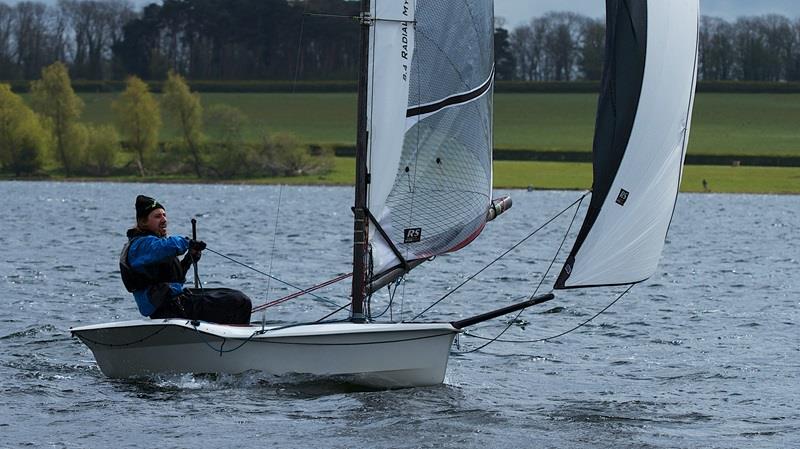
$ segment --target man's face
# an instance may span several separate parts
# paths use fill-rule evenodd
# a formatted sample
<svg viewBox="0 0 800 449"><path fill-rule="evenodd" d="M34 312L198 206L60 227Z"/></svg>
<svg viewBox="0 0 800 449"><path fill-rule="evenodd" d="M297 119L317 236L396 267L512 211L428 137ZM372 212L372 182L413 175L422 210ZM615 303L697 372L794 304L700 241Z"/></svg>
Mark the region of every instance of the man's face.
<svg viewBox="0 0 800 449"><path fill-rule="evenodd" d="M152 232L161 237L165 237L167 234L167 216L165 210L160 208L156 208L148 214L146 225L146 229Z"/></svg>

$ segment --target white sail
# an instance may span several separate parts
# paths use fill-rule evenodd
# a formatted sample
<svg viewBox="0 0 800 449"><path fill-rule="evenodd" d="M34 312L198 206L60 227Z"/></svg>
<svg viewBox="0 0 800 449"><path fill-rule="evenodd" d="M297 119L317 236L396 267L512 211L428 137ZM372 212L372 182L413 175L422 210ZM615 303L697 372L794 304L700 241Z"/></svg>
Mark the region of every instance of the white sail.
<svg viewBox="0 0 800 449"><path fill-rule="evenodd" d="M405 129L397 125L405 120L408 101L414 41L415 0L404 1L392 0L372 0L371 5L371 15L374 20L370 37L368 99L367 106L367 128L369 132L368 149L368 169L372 179L369 190L368 205L373 214L380 215L384 207L385 201L391 191L392 183L383 181L394 178L401 154Z"/></svg>
<svg viewBox="0 0 800 449"><path fill-rule="evenodd" d="M556 284L556 288L569 288L636 283L645 280L655 272L663 247L677 198L688 139L696 80L698 33L698 0L671 0L627 1L607 0L607 56L595 137L595 179L590 207L577 241ZM636 77L638 62L644 63L640 81ZM625 125L632 118L632 126Z"/></svg>
<svg viewBox="0 0 800 449"><path fill-rule="evenodd" d="M368 170L371 175L367 205L383 232L373 223L370 227L372 270L376 276L402 263L432 256L461 248L477 236L485 224L487 208L491 199L492 96L493 78L493 3L489 0L418 0L414 2L390 1L398 9L384 16L416 21L411 28L406 21L381 23L380 8L387 0L378 0L375 12L379 15L375 26L370 69ZM415 5L414 14L408 14L405 5Z"/></svg>

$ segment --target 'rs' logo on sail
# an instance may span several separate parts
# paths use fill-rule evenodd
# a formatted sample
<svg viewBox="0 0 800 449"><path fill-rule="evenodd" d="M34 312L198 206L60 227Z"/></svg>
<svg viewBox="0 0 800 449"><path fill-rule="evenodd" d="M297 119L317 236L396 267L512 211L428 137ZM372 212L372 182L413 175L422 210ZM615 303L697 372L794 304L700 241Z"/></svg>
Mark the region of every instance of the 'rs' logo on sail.
<svg viewBox="0 0 800 449"><path fill-rule="evenodd" d="M628 198L629 194L629 192L623 189L621 189L615 202L621 206L625 206L624 205Z"/></svg>
<svg viewBox="0 0 800 449"><path fill-rule="evenodd" d="M421 241L421 228L409 228L404 230L404 243L413 243Z"/></svg>

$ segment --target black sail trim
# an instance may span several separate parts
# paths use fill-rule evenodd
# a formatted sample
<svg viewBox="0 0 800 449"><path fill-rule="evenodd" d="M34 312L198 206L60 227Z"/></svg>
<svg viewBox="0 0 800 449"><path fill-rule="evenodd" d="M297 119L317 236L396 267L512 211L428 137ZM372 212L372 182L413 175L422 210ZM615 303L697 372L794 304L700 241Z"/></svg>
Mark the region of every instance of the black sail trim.
<svg viewBox="0 0 800 449"><path fill-rule="evenodd" d="M464 93L451 96L437 102L425 105L409 108L406 115L407 118L433 113L445 108L469 102L479 97L491 88L494 79L495 71L493 67L490 75L486 81L480 86L475 89Z"/></svg>

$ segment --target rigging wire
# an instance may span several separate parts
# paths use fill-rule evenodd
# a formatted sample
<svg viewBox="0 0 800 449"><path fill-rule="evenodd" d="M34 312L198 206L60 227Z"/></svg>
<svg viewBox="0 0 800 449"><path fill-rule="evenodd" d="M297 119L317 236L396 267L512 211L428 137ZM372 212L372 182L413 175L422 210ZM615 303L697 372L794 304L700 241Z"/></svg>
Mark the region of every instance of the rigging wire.
<svg viewBox="0 0 800 449"><path fill-rule="evenodd" d="M582 327L592 321L606 311L615 304L632 289L635 284L630 284L618 297L590 318L568 330L552 336L531 340L507 340L496 338L490 338L464 332L464 335L483 340L490 340L490 342L521 343L533 343L550 341L568 334ZM471 350L460 354L472 352L476 350Z"/></svg>
<svg viewBox="0 0 800 449"><path fill-rule="evenodd" d="M305 2L300 25L298 43L296 62L294 78L292 88L292 94L296 93L296 88L299 76L300 68L300 64L302 53L302 44L304 33L304 29L305 19L307 14L306 11L308 7L308 2Z"/></svg>
<svg viewBox="0 0 800 449"><path fill-rule="evenodd" d="M576 205L574 214L558 248L557 249L547 269L541 278L539 283L532 294L531 294L529 299L532 299L538 292L543 283L556 261L566 241L573 226L582 203L588 193L587 192L569 207L572 207ZM513 319L509 321L504 329L493 339L490 340L478 347L462 353L468 353L475 352L482 349L495 341L511 328L513 324L526 309L520 309Z"/></svg>
<svg viewBox="0 0 800 449"><path fill-rule="evenodd" d="M573 207L579 204L592 192L588 191L556 215L547 221L539 227L501 254L478 271L470 276L457 286L414 317L411 321L416 320L445 299L452 294L479 275L484 271L503 258L518 247L550 224ZM578 206L576 213L579 208Z"/></svg>
<svg viewBox="0 0 800 449"><path fill-rule="evenodd" d="M382 312L377 315L369 317L372 319L376 319L381 317L390 311L390 321L394 322L393 321L393 316L391 312L394 299L394 295L397 289L396 284L394 290L391 289L392 284L388 284L389 296L389 301L387 306Z"/></svg>
<svg viewBox="0 0 800 449"><path fill-rule="evenodd" d="M402 283L402 289L400 299L400 321L402 322L406 312L404 308L404 301L406 293L406 283L404 280Z"/></svg>
<svg viewBox="0 0 800 449"><path fill-rule="evenodd" d="M358 20L361 18L358 16L348 15L328 13L308 13L304 12L303 15L306 16L318 17L335 18L342 18L347 19Z"/></svg>
<svg viewBox="0 0 800 449"><path fill-rule="evenodd" d="M271 276L267 279L266 298L267 300L270 294L272 277L271 275L273 266L274 256L278 226L280 215L280 208L282 201L283 184L281 184L279 188L279 194L277 203L274 227L269 263L268 272ZM262 330L266 325L266 306L262 315Z"/></svg>
<svg viewBox="0 0 800 449"><path fill-rule="evenodd" d="M304 289L295 285L278 278L256 268L244 263L224 254L207 247L206 250L221 257L267 277L284 285L299 291L303 291ZM309 292L309 295L318 300L338 307L340 305L333 301L324 297Z"/></svg>
<svg viewBox="0 0 800 449"><path fill-rule="evenodd" d="M314 322L315 324L318 323L322 322L328 318L351 306L351 305L352 304L348 303L339 307L339 308L332 312L319 319Z"/></svg>
<svg viewBox="0 0 800 449"><path fill-rule="evenodd" d="M324 282L275 300L259 305L253 308L252 311L255 312L272 307L304 295L316 290L329 286L352 276L352 273L347 273Z"/></svg>
<svg viewBox="0 0 800 449"><path fill-rule="evenodd" d="M394 299L401 282L405 282L405 276L402 276L396 280L394 284L394 289L391 289L390 285L390 304L394 303ZM389 309L390 315L390 321L394 323L394 318L393 316L394 312L393 307ZM402 322L402 308L401 306L400 315L400 319Z"/></svg>

